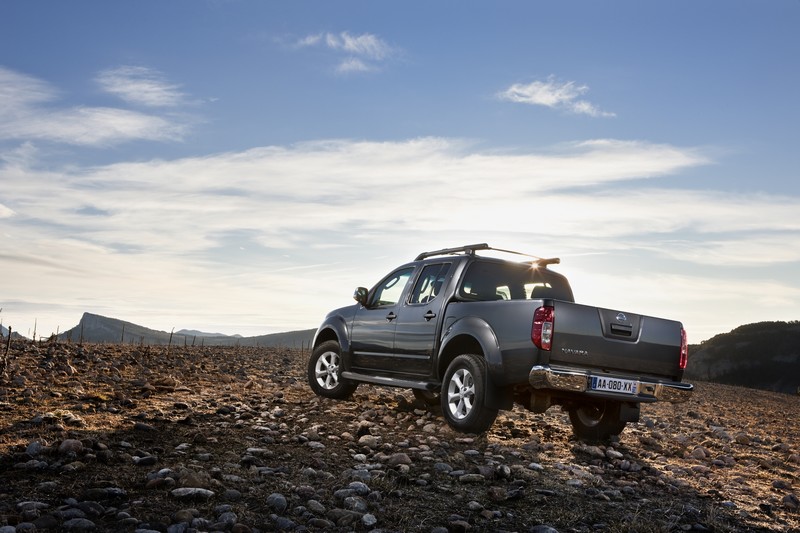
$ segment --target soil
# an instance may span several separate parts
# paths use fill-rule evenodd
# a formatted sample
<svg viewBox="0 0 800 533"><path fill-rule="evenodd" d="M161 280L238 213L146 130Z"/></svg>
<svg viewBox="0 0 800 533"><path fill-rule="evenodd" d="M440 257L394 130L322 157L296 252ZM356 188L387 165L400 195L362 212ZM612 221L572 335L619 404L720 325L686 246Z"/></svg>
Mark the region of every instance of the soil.
<svg viewBox="0 0 800 533"><path fill-rule="evenodd" d="M4 373L0 395L0 531L261 531L634 531L800 531L798 492L800 468L800 397L700 382L690 403L644 405L640 422L628 425L617 441L591 444L574 439L567 414L556 408L537 415L518 407L501 414L486 434L470 435L454 432L445 424L437 407L427 407L408 390L360 385L350 401L336 401L315 397L305 380L308 354L288 348L196 347L38 343L18 340L2 346Z"/></svg>

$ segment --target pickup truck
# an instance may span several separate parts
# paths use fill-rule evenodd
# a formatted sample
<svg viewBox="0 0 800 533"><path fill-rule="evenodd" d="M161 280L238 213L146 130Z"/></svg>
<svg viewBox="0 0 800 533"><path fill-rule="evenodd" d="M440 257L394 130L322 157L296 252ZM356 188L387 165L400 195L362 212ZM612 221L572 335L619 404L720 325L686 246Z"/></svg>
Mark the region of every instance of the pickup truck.
<svg viewBox="0 0 800 533"><path fill-rule="evenodd" d="M511 409L515 402L534 412L542 413L555 404L567 410L576 437L585 440L605 440L621 433L627 422L639 421L640 404L659 401L682 402L690 398L694 386L681 381L687 362L687 335L680 322L575 303L567 278L548 267L561 261L557 258L545 259L491 247L484 243L421 253L414 260L395 269L372 288L357 287L353 298L358 303L329 312L316 332L308 365L308 384L317 395L338 400L350 397L360 383L413 389L415 397L431 405L440 404L443 417L454 430L477 434L489 430L499 411ZM515 254L514 260L493 257L505 253Z"/></svg>

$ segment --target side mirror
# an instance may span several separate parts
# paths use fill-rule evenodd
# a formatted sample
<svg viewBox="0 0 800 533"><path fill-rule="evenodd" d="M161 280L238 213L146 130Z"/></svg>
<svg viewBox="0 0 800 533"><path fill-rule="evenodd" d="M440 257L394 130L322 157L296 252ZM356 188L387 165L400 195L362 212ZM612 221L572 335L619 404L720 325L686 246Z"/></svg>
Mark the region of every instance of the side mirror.
<svg viewBox="0 0 800 533"><path fill-rule="evenodd" d="M366 306L368 295L368 289L364 287L358 287L353 294L353 298L359 303L364 306Z"/></svg>

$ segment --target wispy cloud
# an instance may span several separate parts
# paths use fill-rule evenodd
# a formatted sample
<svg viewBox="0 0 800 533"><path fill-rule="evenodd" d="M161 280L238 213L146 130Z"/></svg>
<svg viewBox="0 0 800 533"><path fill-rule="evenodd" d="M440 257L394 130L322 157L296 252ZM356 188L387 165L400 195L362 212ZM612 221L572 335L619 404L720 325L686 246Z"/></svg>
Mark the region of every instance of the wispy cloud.
<svg viewBox="0 0 800 533"><path fill-rule="evenodd" d="M387 57L391 51L391 47L377 36L370 34L352 35L346 31L339 34L326 33L325 38L325 42L328 47L335 50L341 50L359 57L363 57L376 60L381 60Z"/></svg>
<svg viewBox="0 0 800 533"><path fill-rule="evenodd" d="M56 90L44 81L0 66L0 109L0 113L10 113L19 108L23 108L40 103L50 101L56 97Z"/></svg>
<svg viewBox="0 0 800 533"><path fill-rule="evenodd" d="M173 107L185 103L186 96L177 84L169 83L161 72L150 68L139 66L121 66L100 72L96 78L97 82L103 90L115 95L127 102L150 107Z"/></svg>
<svg viewBox="0 0 800 533"><path fill-rule="evenodd" d="M181 139L185 131L185 126L164 117L120 108L84 106L58 106L59 95L57 91L45 81L10 70L0 66L0 140L46 141L85 146L107 145L134 140L173 141Z"/></svg>
<svg viewBox="0 0 800 533"><path fill-rule="evenodd" d="M308 35L295 42L298 47L316 47L321 46L336 53L338 57L338 63L336 70L343 73L352 72L361 72L374 70L384 61L396 53L396 49L374 34L367 33L355 35L346 31L339 33L323 33Z"/></svg>
<svg viewBox="0 0 800 533"><path fill-rule="evenodd" d="M583 301L645 311L651 308L641 295L670 290L681 294L679 277L664 279L663 261L694 285L718 275L716 286L735 287L738 269L789 269L800 260L800 226L796 214L797 197L667 188L662 178L705 165L710 159L700 149L642 142L601 139L514 153L483 152L460 140L421 137L401 142L360 142L334 140L258 148L203 157L45 170L23 157L0 159L0 175L10 177L3 187L3 239L8 250L25 250L18 260L0 256L0 267L15 284L4 289L4 298L24 301L32 284L57 301L83 301L85 310L109 308L129 319L159 325L152 309L200 318L209 301L219 308L239 311L208 312L208 322L254 323L252 333L312 326L335 300L347 304L347 287L372 283L399 261L426 248L481 241L545 255L609 252L622 257L647 256L654 267L636 280L637 294L629 296L632 273L593 271L580 278L581 263L589 271L598 259L578 254L565 269L580 287ZM782 295L798 290L777 278L747 282L763 301L779 302L786 317L798 309ZM674 315L690 322L708 321L707 310L698 306L696 310L678 309ZM47 257L47 264L24 262L22 258ZM402 184L403 194L388 184ZM315 298L297 298L312 291Z"/></svg>
<svg viewBox="0 0 800 533"><path fill-rule="evenodd" d="M561 82L551 75L545 81L539 80L526 84L517 83L498 93L498 98L507 101L532 105L538 105L556 109L562 109L575 114L583 114L595 117L614 117L615 113L603 111L594 104L580 97L589 91L589 87L585 85L580 85L573 81Z"/></svg>

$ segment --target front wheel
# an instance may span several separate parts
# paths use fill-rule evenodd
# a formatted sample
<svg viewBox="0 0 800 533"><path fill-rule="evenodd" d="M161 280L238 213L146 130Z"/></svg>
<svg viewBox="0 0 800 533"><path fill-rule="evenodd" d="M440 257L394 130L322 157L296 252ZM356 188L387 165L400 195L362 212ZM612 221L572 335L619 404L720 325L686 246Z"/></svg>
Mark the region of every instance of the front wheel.
<svg viewBox="0 0 800 533"><path fill-rule="evenodd" d="M316 395L334 399L344 399L350 397L356 389L357 384L346 380L340 377L342 359L340 346L337 341L330 340L322 343L314 349L308 363L307 376L310 387Z"/></svg>
<svg viewBox="0 0 800 533"><path fill-rule="evenodd" d="M569 409L569 417L573 427L573 432L578 439L590 441L603 441L620 434L627 423L620 420L620 402L606 401L601 403L582 404Z"/></svg>
<svg viewBox="0 0 800 533"><path fill-rule="evenodd" d="M445 420L454 430L470 433L481 433L487 430L493 423L499 410L486 407L487 381L486 362L482 357L474 354L462 354L453 359L446 371L442 385L441 398L441 406Z"/></svg>

